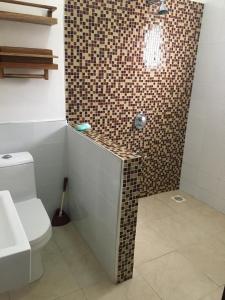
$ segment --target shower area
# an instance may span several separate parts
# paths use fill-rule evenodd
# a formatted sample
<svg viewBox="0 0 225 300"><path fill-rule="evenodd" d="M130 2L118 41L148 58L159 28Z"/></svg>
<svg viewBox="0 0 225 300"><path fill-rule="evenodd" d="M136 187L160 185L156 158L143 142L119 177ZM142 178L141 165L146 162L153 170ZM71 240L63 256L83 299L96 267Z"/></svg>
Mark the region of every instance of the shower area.
<svg viewBox="0 0 225 300"><path fill-rule="evenodd" d="M161 1L136 0L132 1L88 1L80 0L75 2L67 0L65 6L65 63L67 120L72 128L76 123L89 122L93 128L89 133L78 135L69 128L69 140L77 141L69 145L70 156L77 155L77 163L80 167L71 167L70 177L79 178L72 183L76 188L71 192L70 201L76 226L104 265L113 281L122 282L133 276L134 254L138 205L138 199L164 192L177 190L179 187L188 113L191 95L203 9L203 5L189 0ZM100 154L102 148L95 151L92 145L87 140L81 141L82 136L89 139L99 146L113 153L114 157L110 158L104 153ZM83 192L82 176L90 181L87 189ZM112 229L102 230L109 228L106 219L110 220ZM107 186L112 196L107 196ZM114 193L120 185L119 193ZM110 250L104 245L111 245ZM100 191L95 191L97 185ZM101 166L96 165L97 160ZM104 178L108 178L108 184Z"/></svg>
<svg viewBox="0 0 225 300"><path fill-rule="evenodd" d="M75 2L66 0L65 21L65 34L67 97L67 116L70 124L75 124L79 122L89 122L94 131L133 152L142 155L142 164L140 182L141 186L140 193L142 197L176 189L179 185L188 113L203 9L202 4L186 0L166 1L169 10L168 14L162 14L165 2L144 0L124 1L86 1L81 0ZM136 129L134 125L135 116L142 112L147 118L146 126L140 130Z"/></svg>
<svg viewBox="0 0 225 300"><path fill-rule="evenodd" d="M113 262L117 276L116 282L122 282L133 277L133 266L163 299L198 299L225 283L225 275L221 268L222 264L214 260L215 269L206 262L214 259L213 253L224 256L218 249L225 246L217 245L225 242L219 238L225 227L225 216L204 203L224 211L221 202L212 204L209 180L208 189L200 188L195 176L195 172L203 162L204 147L202 143L197 157L196 146L201 136L199 125L204 116L196 116L193 111L198 107L200 113L204 104L196 103L195 98L208 96L199 94L199 83L204 88L199 70L204 64L202 48L212 42L204 40L211 25L207 21L213 4L204 5L198 1L184 0L157 1L153 0L115 1L103 0L99 1L67 0L65 7L65 26L66 92L67 118L70 125L70 136L74 135L77 142L70 146L70 155L84 153L77 159L84 177L89 173L100 180L90 181L95 192L96 181L100 191L97 198L107 199L107 189L114 193L111 187L121 186L116 204L119 209L119 225L115 232L115 245L117 259ZM100 205L103 210L93 203L94 195L87 205L88 191L82 199L73 191L74 210L80 210L83 215L88 215L88 204L97 212L93 222L102 217L97 214L100 210L107 216L105 203ZM72 128L76 123L89 122L93 130L85 134L75 133ZM108 234L104 231L92 243L97 253L97 241ZM167 287L175 267L177 274L172 281L173 286ZM209 235L218 237L217 241L206 241ZM201 180L206 182L210 175L205 173ZM194 264L199 265L200 273L195 271ZM178 294L168 294L168 288ZM204 244L193 247L199 240ZM106 248L102 247L103 255L107 253ZM108 154L114 154L113 158L108 159ZM116 254L108 250L108 256ZM97 144L98 154L93 151ZM89 231L90 227L86 226L85 232ZM84 232L87 241L90 237ZM79 183L76 190L81 191ZM92 237L98 234L93 231ZM105 178L109 178L106 184Z"/></svg>

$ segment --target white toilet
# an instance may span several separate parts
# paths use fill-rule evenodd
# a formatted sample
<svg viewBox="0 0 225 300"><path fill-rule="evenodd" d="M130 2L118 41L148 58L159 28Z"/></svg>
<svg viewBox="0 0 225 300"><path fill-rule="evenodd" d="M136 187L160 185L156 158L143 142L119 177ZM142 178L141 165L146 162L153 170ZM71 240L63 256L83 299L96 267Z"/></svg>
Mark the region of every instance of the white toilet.
<svg viewBox="0 0 225 300"><path fill-rule="evenodd" d="M46 211L40 199L37 199L33 157L27 152L22 152L20 153L16 153L0 155L0 190L9 190L16 207L18 213L31 247L31 270L30 283L40 278L43 273L43 267L40 250L45 246L51 237L52 231L51 223Z"/></svg>

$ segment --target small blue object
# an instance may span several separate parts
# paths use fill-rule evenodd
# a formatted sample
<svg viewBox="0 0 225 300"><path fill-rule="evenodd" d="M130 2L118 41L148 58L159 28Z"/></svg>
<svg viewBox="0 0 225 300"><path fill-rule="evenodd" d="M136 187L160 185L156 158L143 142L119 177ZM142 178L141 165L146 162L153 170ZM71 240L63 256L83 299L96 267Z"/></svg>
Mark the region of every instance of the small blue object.
<svg viewBox="0 0 225 300"><path fill-rule="evenodd" d="M88 123L80 123L82 124L77 124L75 125L75 129L78 131L86 131L91 130L91 125Z"/></svg>

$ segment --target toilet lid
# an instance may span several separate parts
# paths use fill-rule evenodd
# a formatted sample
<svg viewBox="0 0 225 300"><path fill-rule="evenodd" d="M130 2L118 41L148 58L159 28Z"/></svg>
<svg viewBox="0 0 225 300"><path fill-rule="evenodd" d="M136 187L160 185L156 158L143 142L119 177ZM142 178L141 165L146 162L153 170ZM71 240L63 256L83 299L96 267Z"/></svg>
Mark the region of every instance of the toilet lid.
<svg viewBox="0 0 225 300"><path fill-rule="evenodd" d="M42 242L43 239L50 238L51 234L51 225L49 217L40 199L35 198L33 199L32 199L16 203L16 208L24 228L26 234L28 238L30 245L33 246L37 244Z"/></svg>

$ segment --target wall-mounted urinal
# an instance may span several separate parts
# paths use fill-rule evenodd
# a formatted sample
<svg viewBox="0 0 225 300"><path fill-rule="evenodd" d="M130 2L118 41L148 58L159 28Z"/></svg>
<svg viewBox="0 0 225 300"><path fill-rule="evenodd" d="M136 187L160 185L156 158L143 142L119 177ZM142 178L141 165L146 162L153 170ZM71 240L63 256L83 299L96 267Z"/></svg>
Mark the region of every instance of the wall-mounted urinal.
<svg viewBox="0 0 225 300"><path fill-rule="evenodd" d="M0 191L0 293L20 287L29 283L30 279L30 255L31 251L29 242L25 233L16 209L10 194L8 191Z"/></svg>

